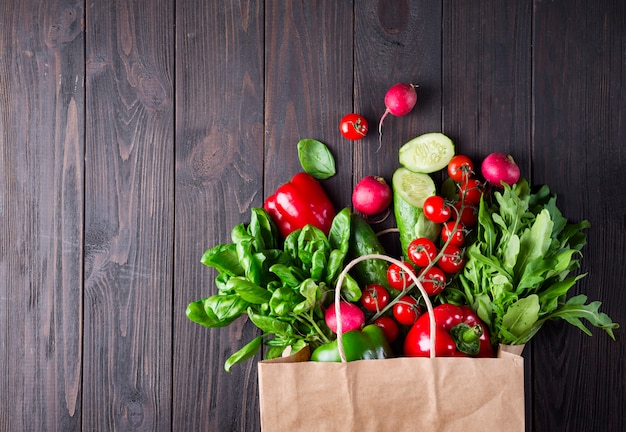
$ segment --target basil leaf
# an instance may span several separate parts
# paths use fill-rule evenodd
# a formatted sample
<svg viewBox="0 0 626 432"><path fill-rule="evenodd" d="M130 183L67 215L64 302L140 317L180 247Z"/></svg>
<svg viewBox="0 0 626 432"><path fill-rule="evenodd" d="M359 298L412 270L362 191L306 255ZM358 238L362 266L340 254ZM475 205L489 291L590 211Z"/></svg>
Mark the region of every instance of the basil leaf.
<svg viewBox="0 0 626 432"><path fill-rule="evenodd" d="M229 357L226 361L224 367L226 372L230 372L231 367L236 364L246 360L254 356L258 352L262 342L263 336L258 336L239 350Z"/></svg>
<svg viewBox="0 0 626 432"><path fill-rule="evenodd" d="M270 334L274 334L278 336L291 336L293 333L293 327L288 323L277 318L258 314L253 311L252 309L248 308L248 315L250 319L253 323L257 327L264 332Z"/></svg>
<svg viewBox="0 0 626 432"><path fill-rule="evenodd" d="M299 292L305 299L294 307L293 312L296 314L301 314L310 310L314 308L318 299L317 292L318 294L318 286L313 279L307 279L300 284Z"/></svg>
<svg viewBox="0 0 626 432"><path fill-rule="evenodd" d="M242 277L233 277L228 280L227 287L236 293L245 301L252 304L261 304L266 303L270 300L271 296L270 292L247 279Z"/></svg>
<svg viewBox="0 0 626 432"><path fill-rule="evenodd" d="M240 263L237 253L236 246L235 244L225 244L216 246L206 251L201 258L201 263L205 265L216 269L221 273L226 273L232 276L244 275L244 270Z"/></svg>
<svg viewBox="0 0 626 432"><path fill-rule="evenodd" d="M198 300L200 301L193 302L189 304L186 310L186 316L192 321L206 327L213 328L225 327L231 323L234 319L221 320L208 308L204 308L204 300Z"/></svg>
<svg viewBox="0 0 626 432"><path fill-rule="evenodd" d="M275 249L277 246L279 235L275 225L265 210L261 208L252 208L251 213L251 219L248 228L248 232L255 238L255 246L257 251L268 249Z"/></svg>
<svg viewBox="0 0 626 432"><path fill-rule="evenodd" d="M236 294L217 294L219 295L214 295L204 300L204 308L208 317L214 318L217 320L231 322L242 314L248 306L248 303Z"/></svg>
<svg viewBox="0 0 626 432"><path fill-rule="evenodd" d="M319 141L312 139L303 139L298 142L297 147L299 160L305 172L318 179L326 179L335 175L336 171L334 158L326 145Z"/></svg>

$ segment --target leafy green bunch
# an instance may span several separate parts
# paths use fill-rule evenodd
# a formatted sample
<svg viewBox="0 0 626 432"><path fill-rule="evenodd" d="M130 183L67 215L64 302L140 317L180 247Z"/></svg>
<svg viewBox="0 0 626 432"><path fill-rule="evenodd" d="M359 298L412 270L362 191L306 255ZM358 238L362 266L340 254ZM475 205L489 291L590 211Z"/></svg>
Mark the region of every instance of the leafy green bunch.
<svg viewBox="0 0 626 432"><path fill-rule="evenodd" d="M253 207L249 225L241 224L234 227L231 233L232 243L219 245L207 250L201 260L203 264L219 270L215 282L218 292L210 297L190 303L186 312L189 319L207 327L214 328L227 326L244 314L263 332L226 360L225 369L229 371L231 366L256 355L263 343L269 346L265 359L279 357L287 346L291 346L293 353L308 344L313 349L323 343L329 342L333 335L324 321L323 306L333 298L327 294L333 290L349 250L351 215L349 208L339 212L334 219L328 237L320 230L310 225L292 232L283 242L273 221L263 209ZM354 301L360 297L361 291L356 281L348 276L341 288L343 298Z"/></svg>
<svg viewBox="0 0 626 432"><path fill-rule="evenodd" d="M556 198L544 184L537 192L532 192L527 180L523 179L511 187L505 184L503 191L495 191L491 200L483 199L480 204L476 240L466 250L467 261L463 273L459 275L460 289L466 302L476 310L479 316L490 328L492 344L518 345L527 343L547 320L563 319L590 335L590 331L580 319L585 319L592 325L603 329L614 339L613 329L618 327L607 314L599 312L600 302L587 303L587 296L580 294L567 299L567 292L586 274L574 274L580 267L581 250L586 242L586 234L582 231L590 226L589 222L569 223L556 206Z"/></svg>

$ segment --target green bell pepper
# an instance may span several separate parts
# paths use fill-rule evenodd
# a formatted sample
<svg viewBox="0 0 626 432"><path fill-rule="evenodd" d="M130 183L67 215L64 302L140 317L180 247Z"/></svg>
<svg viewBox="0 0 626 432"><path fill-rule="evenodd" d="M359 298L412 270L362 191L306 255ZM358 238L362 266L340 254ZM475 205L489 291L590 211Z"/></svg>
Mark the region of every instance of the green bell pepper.
<svg viewBox="0 0 626 432"><path fill-rule="evenodd" d="M365 326L362 330L352 330L343 334L343 346L347 361L363 360L370 359L384 359L392 356L393 354L381 328L373 324ZM311 361L326 362L341 362L337 340L335 340L320 346L314 350L311 356Z"/></svg>

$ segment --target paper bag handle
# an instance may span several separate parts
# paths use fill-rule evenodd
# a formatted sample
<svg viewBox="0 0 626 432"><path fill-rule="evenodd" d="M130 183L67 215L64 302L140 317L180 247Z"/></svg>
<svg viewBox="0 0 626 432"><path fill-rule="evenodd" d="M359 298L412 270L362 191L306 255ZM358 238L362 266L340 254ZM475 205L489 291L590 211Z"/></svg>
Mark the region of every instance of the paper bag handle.
<svg viewBox="0 0 626 432"><path fill-rule="evenodd" d="M436 326L434 316L433 307L429 297L423 286L415 274L413 270L408 267L405 263L401 261L382 254L368 254L356 258L348 263L341 272L338 278L335 291L335 311L337 318L337 340L340 357L342 362L347 362L343 345L342 332L342 325L340 307L340 289L349 270L357 264L368 259L381 259L397 265L404 270L415 284L421 293L429 314L430 336L430 358L435 358L436 330Z"/></svg>

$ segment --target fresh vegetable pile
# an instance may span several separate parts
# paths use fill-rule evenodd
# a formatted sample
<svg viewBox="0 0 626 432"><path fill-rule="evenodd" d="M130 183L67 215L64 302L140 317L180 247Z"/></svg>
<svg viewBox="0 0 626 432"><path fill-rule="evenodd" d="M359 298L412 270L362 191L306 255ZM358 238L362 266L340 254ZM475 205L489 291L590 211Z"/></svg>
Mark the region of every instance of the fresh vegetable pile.
<svg viewBox="0 0 626 432"><path fill-rule="evenodd" d="M312 361L341 361L336 332L340 326L343 350L348 361L396 356L429 356L431 334L436 334L435 354L441 356L493 357L501 345L525 345L548 320L563 319L591 335L583 320L605 331L612 338L618 325L599 310L600 302L588 302L584 294L568 297L569 290L585 275L577 273L589 222L570 223L560 212L548 187L532 188L510 155L494 152L483 159L479 177L473 161L465 155L455 153L454 143L442 133L429 133L411 139L399 149L399 164L389 185L384 178L373 174L358 181L354 190L351 205L336 212L320 181L336 174L334 159L325 144L309 138L298 143L298 154L303 170L265 199L264 208L252 208L249 222L232 228L231 243L218 245L206 251L201 262L217 270L215 295L188 304L187 318L209 328L225 327L245 315L262 333L226 360L225 370L253 356L265 345L265 359L271 359L309 347ZM385 100L387 110L379 122L379 135L382 140L382 123L387 114L408 115L417 100L415 86L400 83L392 87ZM386 251L373 228L376 217L392 212L395 219L402 251ZM346 139L355 140L366 136L368 124L362 116L352 113L340 120L340 132ZM446 169L448 176L439 189L430 175ZM424 307L423 292L434 306L432 319ZM398 264L375 258L381 255L401 256ZM349 272L336 287L343 269ZM410 269L416 280L412 280L405 269Z"/></svg>

